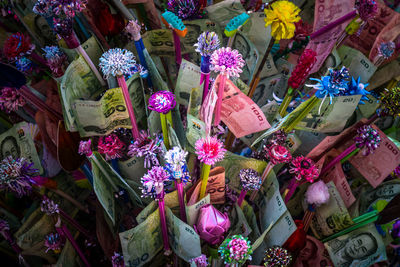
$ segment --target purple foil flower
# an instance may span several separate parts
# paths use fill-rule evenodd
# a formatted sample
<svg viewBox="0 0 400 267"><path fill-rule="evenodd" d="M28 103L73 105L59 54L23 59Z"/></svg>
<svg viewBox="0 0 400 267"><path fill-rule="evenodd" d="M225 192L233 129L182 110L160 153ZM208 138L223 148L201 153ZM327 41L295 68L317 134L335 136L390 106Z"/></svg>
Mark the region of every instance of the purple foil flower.
<svg viewBox="0 0 400 267"><path fill-rule="evenodd" d="M241 54L237 50L233 50L229 47L222 47L212 53L211 58L211 67L210 69L225 75L236 77L239 77L242 72L242 69L245 64Z"/></svg>
<svg viewBox="0 0 400 267"><path fill-rule="evenodd" d="M123 256L120 254L116 252L114 252L114 255L112 257L112 267L123 267L125 266Z"/></svg>
<svg viewBox="0 0 400 267"><path fill-rule="evenodd" d="M394 54L396 47L395 43L392 41L388 41L390 42L382 42L378 48L378 55L384 58L385 60L390 58Z"/></svg>
<svg viewBox="0 0 400 267"><path fill-rule="evenodd" d="M193 46L197 47L195 52L199 52L201 56L211 56L214 51L219 48L220 44L220 42L218 38L218 35L214 32L204 32L197 38L198 42Z"/></svg>
<svg viewBox="0 0 400 267"><path fill-rule="evenodd" d="M363 21L367 21L370 19L371 19L377 15L378 11L378 6L375 0L358 0L356 3L356 7L359 15L360 17Z"/></svg>
<svg viewBox="0 0 400 267"><path fill-rule="evenodd" d="M59 213L59 209L58 204L56 204L53 200L46 198L44 199L43 199L40 205L41 209L41 211L50 216Z"/></svg>
<svg viewBox="0 0 400 267"><path fill-rule="evenodd" d="M170 175L163 167L159 166L155 166L147 172L141 179L142 185L141 189L142 191L142 197L152 197L158 199L159 199L163 198L165 193L164 190L164 183L169 180L170 176Z"/></svg>
<svg viewBox="0 0 400 267"><path fill-rule="evenodd" d="M44 56L46 59L47 63L49 67L53 73L55 75L58 77L62 76L64 73L63 67L67 59L67 56L56 46L45 46L47 47L41 49L45 52Z"/></svg>
<svg viewBox="0 0 400 267"><path fill-rule="evenodd" d="M204 138L203 138L196 141L195 146L196 151L195 152L197 155L199 160L203 163L209 165L213 165L217 162L223 159L226 149L223 148L223 144L220 140L215 137L211 137L209 136Z"/></svg>
<svg viewBox="0 0 400 267"><path fill-rule="evenodd" d="M81 12L84 8L85 10L87 1L77 0L53 0L54 2L54 13L57 15L65 15L68 17L73 18L76 14L76 12Z"/></svg>
<svg viewBox="0 0 400 267"><path fill-rule="evenodd" d="M242 186L244 190L248 191L253 190L259 190L259 189L261 185L261 178L259 173L253 169L249 168L250 169L241 169L239 173L240 181Z"/></svg>
<svg viewBox="0 0 400 267"><path fill-rule="evenodd" d="M45 245L47 248L45 252L47 253L49 250L53 250L54 253L60 253L65 240L60 235L59 233L51 233L45 236Z"/></svg>
<svg viewBox="0 0 400 267"><path fill-rule="evenodd" d="M275 266L285 267L290 265L291 261L292 261L292 257L289 252L285 249L279 246L274 246L272 247L267 249L265 253L264 264L264 266L270 267Z"/></svg>
<svg viewBox="0 0 400 267"><path fill-rule="evenodd" d="M289 172L293 174L294 174L296 180L299 181L305 180L311 183L319 176L319 172L313 161L303 156L298 156L292 160L291 165Z"/></svg>
<svg viewBox="0 0 400 267"><path fill-rule="evenodd" d="M98 148L99 153L105 154L105 156L106 160L110 160L120 158L123 156L123 151L125 147L125 144L120 140L116 134L111 134L109 135L104 137L104 136L99 139Z"/></svg>
<svg viewBox="0 0 400 267"><path fill-rule="evenodd" d="M99 65L105 77L108 78L110 75L115 76L120 76L125 74L129 74L131 69L136 63L133 53L125 49L116 48L107 50L101 57Z"/></svg>
<svg viewBox="0 0 400 267"><path fill-rule="evenodd" d="M10 156L1 161L0 166L0 189L4 189L16 193L18 197L23 197L21 196L28 195L32 190L32 186L35 182L32 178L37 172L38 170L33 168L33 163L29 163L23 158L19 158L15 160Z"/></svg>
<svg viewBox="0 0 400 267"><path fill-rule="evenodd" d="M224 239L225 234L226 234L230 227L230 222L229 217L227 213L222 213L218 210L211 204L208 204L202 207L201 206L198 216L195 226L194 226L196 231L199 235L201 239L212 245L220 244Z"/></svg>
<svg viewBox="0 0 400 267"><path fill-rule="evenodd" d="M92 154L91 143L91 139L87 140L89 141L80 141L78 153L81 155L86 155L84 156L90 157Z"/></svg>
<svg viewBox="0 0 400 267"><path fill-rule="evenodd" d="M8 113L15 111L22 107L26 104L25 99L21 96L16 88L6 87L5 87L1 89L0 94L0 108Z"/></svg>
<svg viewBox="0 0 400 267"><path fill-rule="evenodd" d="M244 264L248 260L252 259L251 255L253 252L252 247L249 240L241 235L235 235L229 238L228 238L222 243L218 249L218 251L225 264L229 264L233 263Z"/></svg>
<svg viewBox="0 0 400 267"><path fill-rule="evenodd" d="M128 156L133 157L144 157L144 167L149 168L153 165L160 165L156 155L162 152L161 141L155 134L154 138L151 138L148 132L142 130L139 134L139 138L136 139L133 144L129 146Z"/></svg>
<svg viewBox="0 0 400 267"><path fill-rule="evenodd" d="M196 266L197 267L205 267L209 265L209 263L208 263L206 255L202 254L200 254L202 255L195 258L190 259L189 261L190 263L194 263Z"/></svg>
<svg viewBox="0 0 400 267"><path fill-rule="evenodd" d="M166 167L169 172L170 172L172 180L177 179L181 179L181 181L185 184L190 181L190 178L186 163L186 158L188 154L189 153L185 151L178 147L174 147L165 153L164 158L166 162Z"/></svg>
<svg viewBox="0 0 400 267"><path fill-rule="evenodd" d="M168 10L172 12L181 19L184 20L192 18L197 18L200 11L200 5L198 0L168 0L167 5Z"/></svg>
<svg viewBox="0 0 400 267"><path fill-rule="evenodd" d="M166 114L176 106L176 102L175 97L173 93L168 91L158 91L151 96L149 100L149 104L148 108L157 112L160 113Z"/></svg>
<svg viewBox="0 0 400 267"><path fill-rule="evenodd" d="M381 139L380 138L378 131L373 128L369 125L364 125L357 130L358 135L354 138L355 143L356 141L356 146L363 149L363 155L366 156L373 152L373 151L379 147Z"/></svg>
<svg viewBox="0 0 400 267"><path fill-rule="evenodd" d="M54 17L53 20L53 30L60 36L64 38L64 37L68 37L72 35L73 31L73 22L72 18L67 17L65 18L60 18Z"/></svg>

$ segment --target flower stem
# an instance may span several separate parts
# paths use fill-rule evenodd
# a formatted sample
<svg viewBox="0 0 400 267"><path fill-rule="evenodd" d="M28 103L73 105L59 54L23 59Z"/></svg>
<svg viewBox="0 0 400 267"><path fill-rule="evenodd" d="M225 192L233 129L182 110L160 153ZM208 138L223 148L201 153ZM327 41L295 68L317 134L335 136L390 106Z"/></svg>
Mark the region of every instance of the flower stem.
<svg viewBox="0 0 400 267"><path fill-rule="evenodd" d="M247 193L247 191L243 189L242 189L237 201L239 207L241 207L244 199L245 199L245 197Z"/></svg>
<svg viewBox="0 0 400 267"><path fill-rule="evenodd" d="M164 144L167 150L171 149L170 148L169 138L168 134L167 121L166 114L160 113L160 117L162 130L164 142Z"/></svg>
<svg viewBox="0 0 400 267"><path fill-rule="evenodd" d="M137 139L139 136L139 132L134 111L126 82L124 76L120 75L118 75L117 78L118 84L122 89L123 94L125 102L128 112L131 121L132 127L132 134L135 139Z"/></svg>
<svg viewBox="0 0 400 267"><path fill-rule="evenodd" d="M205 164L203 163L201 174L201 186L199 199L201 199L205 197L206 189L209 175L211 167L211 165Z"/></svg>

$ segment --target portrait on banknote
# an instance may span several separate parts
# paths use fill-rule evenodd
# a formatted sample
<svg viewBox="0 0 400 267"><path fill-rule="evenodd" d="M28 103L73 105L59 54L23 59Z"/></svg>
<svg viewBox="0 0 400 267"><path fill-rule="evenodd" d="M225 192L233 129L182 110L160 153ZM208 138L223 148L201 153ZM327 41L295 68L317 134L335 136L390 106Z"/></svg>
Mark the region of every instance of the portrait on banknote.
<svg viewBox="0 0 400 267"><path fill-rule="evenodd" d="M294 265L296 267L309 267L307 266L323 267L334 266L330 259L328 252L324 246L322 242L311 236L306 236L306 242L304 248L300 251L296 261Z"/></svg>
<svg viewBox="0 0 400 267"><path fill-rule="evenodd" d="M360 203L360 214L361 214L368 211L377 201L381 200L385 200L389 202L392 199L397 195L400 194L400 181L394 180L395 181L390 181L383 183L376 188L374 188L371 186L367 186L367 189L361 194Z"/></svg>

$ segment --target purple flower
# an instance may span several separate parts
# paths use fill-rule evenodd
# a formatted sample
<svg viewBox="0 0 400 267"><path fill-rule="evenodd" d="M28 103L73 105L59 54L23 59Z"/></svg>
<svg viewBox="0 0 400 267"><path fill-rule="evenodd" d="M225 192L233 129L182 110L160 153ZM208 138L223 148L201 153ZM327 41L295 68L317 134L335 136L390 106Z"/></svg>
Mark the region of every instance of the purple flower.
<svg viewBox="0 0 400 267"><path fill-rule="evenodd" d="M160 165L156 155L162 152L161 144L161 140L155 135L152 139L148 132L141 130L138 137L129 147L128 155L131 157L144 157L144 167L149 168L153 165Z"/></svg>
<svg viewBox="0 0 400 267"><path fill-rule="evenodd" d="M67 17L65 18L60 18L54 17L53 20L53 30L59 35L64 38L64 37L68 37L72 35L73 31L73 22L72 18Z"/></svg>
<svg viewBox="0 0 400 267"><path fill-rule="evenodd" d="M51 233L45 236L45 245L47 248L45 252L47 253L49 250L53 250L54 253L60 253L61 251L61 249L64 244L64 238L57 233Z"/></svg>
<svg viewBox="0 0 400 267"><path fill-rule="evenodd" d="M148 108L157 112L160 113L166 114L176 106L176 104L175 97L173 93L168 91L158 91L151 96L149 100L149 104Z"/></svg>
<svg viewBox="0 0 400 267"><path fill-rule="evenodd" d="M211 67L210 69L225 75L236 77L239 77L242 72L242 69L245 64L241 54L237 50L233 50L229 47L222 47L212 53L211 58Z"/></svg>
<svg viewBox="0 0 400 267"><path fill-rule="evenodd" d="M59 213L59 209L58 204L56 204L53 200L46 198L44 199L43 199L40 205L41 207L41 211L47 214L48 215L52 215L57 214Z"/></svg>
<svg viewBox="0 0 400 267"><path fill-rule="evenodd" d="M197 155L199 160L203 163L209 165L213 165L217 162L223 159L226 149L223 148L223 143L215 137L211 137L210 136L203 138L196 141L195 146L196 151L195 152Z"/></svg>
<svg viewBox="0 0 400 267"><path fill-rule="evenodd" d="M65 15L68 17L73 18L76 14L76 12L81 12L85 7L86 9L86 1L78 0L53 0L54 2L54 13L57 15Z"/></svg>
<svg viewBox="0 0 400 267"><path fill-rule="evenodd" d="M130 39L134 41L139 41L141 38L141 33L140 35L141 27L138 21L132 20L130 20L127 25L126 24L125 30L128 34Z"/></svg>
<svg viewBox="0 0 400 267"><path fill-rule="evenodd" d="M114 252L114 255L112 257L112 267L123 267L125 266L123 256L120 254L116 252Z"/></svg>
<svg viewBox="0 0 400 267"><path fill-rule="evenodd" d="M120 140L116 134L110 134L110 135L103 137L102 136L99 140L98 147L98 151L103 154L105 154L105 156L106 160L110 160L120 158L123 156L123 151L125 147L125 144Z"/></svg>
<svg viewBox="0 0 400 267"><path fill-rule="evenodd" d="M219 42L218 35L214 32L204 32L197 38L198 42L193 46L197 47L195 52L199 52L201 56L211 56L214 51L214 50L218 49L220 45L220 40Z"/></svg>
<svg viewBox="0 0 400 267"><path fill-rule="evenodd" d="M18 110L18 109L26 104L25 99L21 96L16 88L9 87L5 87L1 89L0 94L0 105L1 109L6 111L8 113Z"/></svg>
<svg viewBox="0 0 400 267"><path fill-rule="evenodd" d="M393 225L391 230L390 231L391 234L393 239L397 239L400 238L400 220L397 220Z"/></svg>
<svg viewBox="0 0 400 267"><path fill-rule="evenodd" d="M261 185L261 178L259 173L253 169L249 168L250 169L241 169L239 173L240 181L243 188L243 189L247 191L252 190L259 190L259 189Z"/></svg>
<svg viewBox="0 0 400 267"><path fill-rule="evenodd" d="M396 47L395 43L392 41L388 41L390 42L382 42L378 48L378 55L384 58L385 60L390 58L394 54Z"/></svg>
<svg viewBox="0 0 400 267"><path fill-rule="evenodd" d="M356 7L359 15L360 17L363 21L367 21L372 18L376 16L378 12L378 6L375 0L358 0L356 3Z"/></svg>
<svg viewBox="0 0 400 267"><path fill-rule="evenodd" d="M114 76L120 76L125 74L129 74L131 69L136 63L133 53L125 49L116 48L107 50L101 57L99 65L105 77L107 78L111 75Z"/></svg>
<svg viewBox="0 0 400 267"><path fill-rule="evenodd" d="M209 265L209 263L208 263L206 255L202 254L201 255L195 258L190 259L189 261L190 263L194 262L197 267L205 267Z"/></svg>
<svg viewBox="0 0 400 267"><path fill-rule="evenodd" d="M55 1L53 0L38 0L35 4L33 8L33 12L44 17L48 18L54 16L54 11Z"/></svg>
<svg viewBox="0 0 400 267"><path fill-rule="evenodd" d="M305 180L311 183L319 176L319 172L316 166L312 160L307 158L303 156L298 156L292 160L291 165L289 172L293 174L294 174L296 180L299 181Z"/></svg>
<svg viewBox="0 0 400 267"><path fill-rule="evenodd" d="M64 73L63 67L67 59L67 56L56 46L45 46L47 47L41 49L45 52L44 56L46 59L48 65L52 72L58 77L62 76Z"/></svg>
<svg viewBox="0 0 400 267"><path fill-rule="evenodd" d="M89 141L80 141L78 153L81 155L86 155L84 156L90 157L92 155L91 144L91 139L87 140Z"/></svg>
<svg viewBox="0 0 400 267"><path fill-rule="evenodd" d="M189 153L185 151L178 147L174 147L165 153L164 158L166 162L166 167L169 172L170 172L172 180L173 179L181 179L181 180L185 185L190 179L189 172L188 172L186 164L186 157Z"/></svg>
<svg viewBox="0 0 400 267"><path fill-rule="evenodd" d="M29 163L23 158L19 158L15 160L10 156L1 161L0 166L0 189L4 189L16 193L18 197L23 197L21 196L28 195L32 190L32 186L35 182L32 178L37 172L38 170L33 168L33 163Z"/></svg>
<svg viewBox="0 0 400 267"><path fill-rule="evenodd" d="M142 185L142 197L152 197L158 199L163 198L165 193L164 190L164 183L169 180L170 176L169 174L163 167L159 166L155 166L147 172L141 179Z"/></svg>
<svg viewBox="0 0 400 267"><path fill-rule="evenodd" d="M9 231L10 229L8 222L4 220L0 219L0 232L3 233Z"/></svg>
<svg viewBox="0 0 400 267"><path fill-rule="evenodd" d="M267 249L265 253L264 264L264 266L270 267L274 266L278 266L283 267L289 266L292 260L292 257L289 252L285 249L279 246L274 246L272 247Z"/></svg>
<svg viewBox="0 0 400 267"><path fill-rule="evenodd" d="M244 264L248 260L252 259L251 255L253 252L252 247L249 240L241 235L235 235L231 237L226 239L225 239L218 249L218 251L225 264L229 264L233 263Z"/></svg>
<svg viewBox="0 0 400 267"><path fill-rule="evenodd" d="M274 165L282 163L288 163L292 158L292 156L290 152L286 147L281 145L269 144L269 145L265 147L266 152L266 158Z"/></svg>
<svg viewBox="0 0 400 267"><path fill-rule="evenodd" d="M168 0L167 5L168 10L172 12L181 19L184 20L191 18L197 18L200 11L200 7L199 2L198 0Z"/></svg>
<svg viewBox="0 0 400 267"><path fill-rule="evenodd" d="M369 125L364 125L357 130L358 135L354 138L355 143L356 141L356 146L363 149L363 155L366 156L373 152L373 151L379 147L381 139L380 140L379 132L373 128Z"/></svg>

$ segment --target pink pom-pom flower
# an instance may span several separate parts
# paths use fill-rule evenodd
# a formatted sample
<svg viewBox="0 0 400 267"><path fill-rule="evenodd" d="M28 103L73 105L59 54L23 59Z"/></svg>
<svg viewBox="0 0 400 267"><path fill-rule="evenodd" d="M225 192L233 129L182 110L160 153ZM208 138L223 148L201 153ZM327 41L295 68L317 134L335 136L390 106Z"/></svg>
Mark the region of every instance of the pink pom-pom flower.
<svg viewBox="0 0 400 267"><path fill-rule="evenodd" d="M328 202L330 196L327 185L322 181L317 181L309 186L305 194L305 198L307 203L311 205L319 206Z"/></svg>
<svg viewBox="0 0 400 267"><path fill-rule="evenodd" d="M125 146L125 144L120 140L116 134L111 134L105 137L101 137L99 140L98 147L98 151L103 154L105 154L105 156L106 160L110 160L120 158L123 156L123 150Z"/></svg>
<svg viewBox="0 0 400 267"><path fill-rule="evenodd" d="M16 88L9 87L5 87L1 89L0 94L0 107L8 113L15 111L22 107L26 104L25 99L21 96Z"/></svg>
<svg viewBox="0 0 400 267"><path fill-rule="evenodd" d="M91 140L90 139L87 141L80 141L78 152L80 155L84 155L88 157L90 157L92 154L91 144Z"/></svg>
<svg viewBox="0 0 400 267"><path fill-rule="evenodd" d="M211 56L211 65L210 69L216 72L220 72L221 74L225 74L229 76L239 77L242 72L242 69L245 64L241 54L237 50L233 50L229 47L222 47L222 48L215 50Z"/></svg>
<svg viewBox="0 0 400 267"><path fill-rule="evenodd" d="M315 164L312 160L307 158L303 156L299 156L299 157L294 158L291 163L291 166L289 172L293 174L294 174L296 180L299 181L305 180L311 183L319 176L319 171Z"/></svg>
<svg viewBox="0 0 400 267"><path fill-rule="evenodd" d="M195 145L196 153L198 157L199 160L203 163L209 165L213 165L217 162L223 159L226 149L223 148L223 143L215 137L211 137L209 136L204 138L203 138L196 141Z"/></svg>

